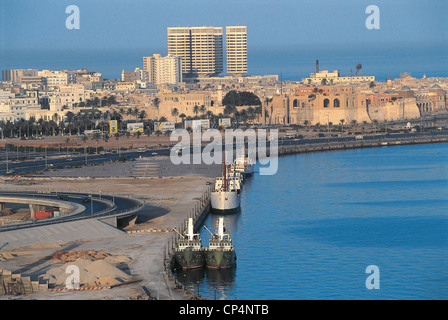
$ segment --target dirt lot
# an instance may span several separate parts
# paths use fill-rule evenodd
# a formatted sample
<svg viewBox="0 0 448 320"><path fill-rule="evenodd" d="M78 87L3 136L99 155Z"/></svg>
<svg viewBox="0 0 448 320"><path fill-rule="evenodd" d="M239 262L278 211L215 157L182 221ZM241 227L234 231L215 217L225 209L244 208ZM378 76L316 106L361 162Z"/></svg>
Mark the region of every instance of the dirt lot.
<svg viewBox="0 0 448 320"><path fill-rule="evenodd" d="M0 252L9 258L0 262L0 267L32 278L53 279L49 273L53 272L55 278L60 277L64 263L51 258L58 251L75 250L92 250L101 251L113 256L126 257L127 261L119 265L120 272L125 272L129 278L120 273L120 281L132 279L138 281L107 290L72 292L46 292L17 297L21 299L126 299L145 296L157 297L159 274L163 269L163 258L168 244L173 238L174 232L148 232L130 233L136 230L170 230L174 227L179 227L188 216L191 210L209 187L208 183L215 172L211 169L194 171L189 165L184 168L174 168L162 159L154 159L158 165L165 168L163 176L132 176L124 170L133 170L125 166L121 168L122 176L113 178L105 177L79 177L83 174L92 174L85 168L79 168L72 178L47 176L23 177L19 180L3 178L2 190L55 190L97 192L130 195L142 199L146 203L139 215L135 225L125 228L126 233L109 238L93 240L82 240L71 242L52 242L50 237L48 243L34 243L20 248L8 249L7 245L3 248L0 234ZM175 299L186 299L190 298L181 290L174 290ZM163 284L160 293L160 299L169 299L169 291ZM89 274L89 281L101 278L111 277L106 274L101 275ZM194 175L182 175L182 173Z"/></svg>

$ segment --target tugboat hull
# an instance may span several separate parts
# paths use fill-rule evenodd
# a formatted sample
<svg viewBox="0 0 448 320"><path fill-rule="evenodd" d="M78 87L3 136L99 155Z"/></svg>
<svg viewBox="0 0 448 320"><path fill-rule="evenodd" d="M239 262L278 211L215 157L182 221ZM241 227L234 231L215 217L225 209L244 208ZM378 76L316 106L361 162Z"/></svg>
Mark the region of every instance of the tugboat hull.
<svg viewBox="0 0 448 320"><path fill-rule="evenodd" d="M184 269L189 269L200 268L204 266L205 262L204 251L200 250L201 251L195 250L191 250L185 249L187 250L179 250L175 251L175 258L177 263Z"/></svg>
<svg viewBox="0 0 448 320"><path fill-rule="evenodd" d="M206 267L216 269L226 268L229 268L234 266L236 262L236 254L234 250L209 250L205 252Z"/></svg>

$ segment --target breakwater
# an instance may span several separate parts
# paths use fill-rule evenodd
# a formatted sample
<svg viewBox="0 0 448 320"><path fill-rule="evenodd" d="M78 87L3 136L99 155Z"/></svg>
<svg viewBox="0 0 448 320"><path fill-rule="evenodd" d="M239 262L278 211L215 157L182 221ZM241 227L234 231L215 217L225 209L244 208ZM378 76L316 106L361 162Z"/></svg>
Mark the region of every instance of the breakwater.
<svg viewBox="0 0 448 320"><path fill-rule="evenodd" d="M306 144L300 143L299 140L297 144L291 143L286 145L282 144L278 146L278 155L284 155L300 153L314 152L338 150L345 150L363 148L369 148L393 146L439 143L444 143L448 142L448 135L441 136L427 136L403 138L374 139L364 140L343 141L333 142L325 142L325 141Z"/></svg>

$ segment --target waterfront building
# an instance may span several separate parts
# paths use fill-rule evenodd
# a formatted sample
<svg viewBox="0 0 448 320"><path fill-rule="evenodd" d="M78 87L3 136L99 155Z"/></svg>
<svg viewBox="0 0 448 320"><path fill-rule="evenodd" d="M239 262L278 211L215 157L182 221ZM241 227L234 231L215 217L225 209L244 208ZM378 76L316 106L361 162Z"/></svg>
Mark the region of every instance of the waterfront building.
<svg viewBox="0 0 448 320"><path fill-rule="evenodd" d="M415 95L417 105L422 115L433 115L439 113L447 113L447 96L445 92L438 84L434 84L429 88L425 88L415 91L414 95ZM408 86L403 88L410 90Z"/></svg>
<svg viewBox="0 0 448 320"><path fill-rule="evenodd" d="M420 117L420 113L417 103L416 98L412 92L400 91L371 92L357 91L355 86L328 86L310 87L306 86L304 87L297 87L294 93L288 94L276 94L272 96L272 101L264 105L268 115L267 123L274 124L329 124L327 123L339 124L342 119L346 123L361 123L365 121L369 123L376 121L380 122L387 121L413 119Z"/></svg>
<svg viewBox="0 0 448 320"><path fill-rule="evenodd" d="M168 54L182 58L182 78L194 78L200 76L216 76L223 72L223 27L202 26L204 27L168 27L167 32Z"/></svg>
<svg viewBox="0 0 448 320"><path fill-rule="evenodd" d="M241 76L247 73L247 26L226 26L226 51L227 73L231 75L236 77Z"/></svg>
<svg viewBox="0 0 448 320"><path fill-rule="evenodd" d="M153 56L143 57L143 64L144 70L148 76L147 81L153 83L157 85L162 84L176 84L182 81L182 58L170 54L164 57L159 54L153 54Z"/></svg>
<svg viewBox="0 0 448 320"><path fill-rule="evenodd" d="M335 69L332 73L328 70L319 70L319 62L317 59L316 64L316 72L310 74L310 77L302 79L303 84L310 85L324 85L345 84L354 83L371 82L375 81L375 77L373 76L352 75L348 76L340 76L340 71Z"/></svg>

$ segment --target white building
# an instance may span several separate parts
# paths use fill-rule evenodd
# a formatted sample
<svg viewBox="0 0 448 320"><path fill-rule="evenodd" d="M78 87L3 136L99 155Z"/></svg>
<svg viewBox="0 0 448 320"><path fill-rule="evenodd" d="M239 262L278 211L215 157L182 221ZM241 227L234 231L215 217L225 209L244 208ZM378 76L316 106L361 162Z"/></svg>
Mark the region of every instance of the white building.
<svg viewBox="0 0 448 320"><path fill-rule="evenodd" d="M226 26L226 43L227 73L233 76L241 76L247 73L247 26Z"/></svg>
<svg viewBox="0 0 448 320"><path fill-rule="evenodd" d="M38 76L46 79L46 83L48 87L55 87L63 85L67 85L69 82L69 75L67 72L63 71L41 70L43 71L38 71Z"/></svg>
<svg viewBox="0 0 448 320"><path fill-rule="evenodd" d="M153 56L143 57L143 62L144 70L148 77L146 81L156 84L176 84L182 81L182 58L170 55L163 57L159 54L153 54Z"/></svg>
<svg viewBox="0 0 448 320"><path fill-rule="evenodd" d="M311 72L310 77L301 79L304 84L320 85L325 84L355 83L366 82L370 82L375 81L375 76L340 76L339 70L334 70L332 73L327 70L317 70L316 74Z"/></svg>
<svg viewBox="0 0 448 320"><path fill-rule="evenodd" d="M16 95L0 99L0 120L13 122L17 121L21 119L26 119L25 111L28 109L40 110L41 107L38 103L38 97L22 96L14 96Z"/></svg>
<svg viewBox="0 0 448 320"><path fill-rule="evenodd" d="M167 28L168 54L182 58L182 69L183 77L212 76L216 76L223 71L223 27L210 27L204 26L202 27L171 27Z"/></svg>

